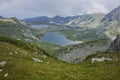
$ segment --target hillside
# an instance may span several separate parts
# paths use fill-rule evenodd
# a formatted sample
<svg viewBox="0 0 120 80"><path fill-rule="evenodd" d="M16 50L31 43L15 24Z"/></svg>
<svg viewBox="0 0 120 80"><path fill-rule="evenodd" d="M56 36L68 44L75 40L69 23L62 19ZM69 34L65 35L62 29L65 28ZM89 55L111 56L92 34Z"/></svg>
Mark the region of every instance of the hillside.
<svg viewBox="0 0 120 80"><path fill-rule="evenodd" d="M114 21L114 20L119 22L120 20L120 6L118 6L118 7L114 9L109 13L106 15L105 16L101 21L103 22L108 21L109 22Z"/></svg>
<svg viewBox="0 0 120 80"><path fill-rule="evenodd" d="M120 52L120 35L118 35L115 40L111 43L109 50L116 52Z"/></svg>
<svg viewBox="0 0 120 80"><path fill-rule="evenodd" d="M36 37L33 33L29 26L28 25L27 26L25 22L21 21L16 18L3 18L5 19L0 19L0 35L9 36L14 38L21 39L27 41L37 41L40 39Z"/></svg>
<svg viewBox="0 0 120 80"><path fill-rule="evenodd" d="M105 32L104 32L106 35L107 36L111 39L114 40L119 33L120 35L120 6L118 6L118 7L114 9L104 17L101 21L102 22L104 27L105 27Z"/></svg>
<svg viewBox="0 0 120 80"><path fill-rule="evenodd" d="M81 28L79 27L86 28L96 28L102 25L100 22L102 18L103 18L105 14L99 13L95 13L97 14L89 14L77 16L77 17L73 19L66 23L66 25L77 27L78 27Z"/></svg>
<svg viewBox="0 0 120 80"><path fill-rule="evenodd" d="M0 80L12 80L10 79L19 80L58 80L80 80L78 79L85 80L104 80L108 79L113 80L119 80L120 76L119 77L120 71L120 62L119 64L120 55L119 53L113 54L115 53L108 53L110 54L103 53L99 53L100 55L106 57L114 59L112 61L108 61L98 62L91 63L91 59L92 57L87 58L86 60L78 64L70 64L62 62L45 55L46 53L41 49L37 49L33 46L36 46L31 44L19 41L18 40L16 45L16 40L14 39L4 37L0 37L0 76ZM22 46L29 46L27 49ZM26 45L23 45L21 44L25 44ZM20 45L19 45L20 42L21 45ZM92 56L95 57L95 56L96 55ZM12 43L11 41L12 39ZM96 54L98 55L98 53ZM31 46L33 47L30 47ZM7 63L4 63L5 62Z"/></svg>
<svg viewBox="0 0 120 80"><path fill-rule="evenodd" d="M56 57L60 60L70 63L78 63L82 61L88 56L94 54L99 51L102 52L106 51L109 47L110 46L110 42L107 40L94 40L96 41L91 41L80 44L73 45L64 47L61 49L55 50L57 54L56 53Z"/></svg>

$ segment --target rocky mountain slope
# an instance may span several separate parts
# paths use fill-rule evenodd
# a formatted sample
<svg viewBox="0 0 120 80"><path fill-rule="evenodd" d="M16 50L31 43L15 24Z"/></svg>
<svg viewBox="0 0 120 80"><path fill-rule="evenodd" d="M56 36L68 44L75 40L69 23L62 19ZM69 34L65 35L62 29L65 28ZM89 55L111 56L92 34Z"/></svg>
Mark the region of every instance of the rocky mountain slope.
<svg viewBox="0 0 120 80"><path fill-rule="evenodd" d="M101 24L100 22L102 18L103 18L105 14L99 13L95 13L97 14L89 14L78 16L77 17L72 19L68 22L65 24L67 25L75 27L78 27L81 28L79 27L84 28L96 28L102 25Z"/></svg>
<svg viewBox="0 0 120 80"><path fill-rule="evenodd" d="M94 54L99 51L101 52L105 52L107 51L110 52L108 51L116 52L120 52L120 35L118 35L116 39L112 42L107 40L99 40L86 43L80 44L69 46L66 47L57 51L58 50L54 50L58 52L57 57L59 60L65 61L69 63L77 63L86 59L87 56Z"/></svg>
<svg viewBox="0 0 120 80"><path fill-rule="evenodd" d="M110 48L109 48L111 51L120 52L120 35L118 35L116 39L112 42Z"/></svg>
<svg viewBox="0 0 120 80"><path fill-rule="evenodd" d="M120 21L120 6L119 6L106 15L105 16L101 21L103 22L107 21L108 22L115 21L113 20L118 21Z"/></svg>
<svg viewBox="0 0 120 80"><path fill-rule="evenodd" d="M113 10L104 17L101 21L102 22L104 27L105 27L105 31L104 32L107 36L113 40L115 39L118 34L120 34L120 6L119 6Z"/></svg>
<svg viewBox="0 0 120 80"><path fill-rule="evenodd" d="M95 40L97 41L86 42L88 43L79 44L71 46L67 46L66 48L61 49L57 51L59 54L57 56L59 60L65 61L69 63L77 63L84 60L87 56L94 54L98 51L102 52L107 50L109 48L110 42L107 42L107 40Z"/></svg>
<svg viewBox="0 0 120 80"><path fill-rule="evenodd" d="M90 44L92 43L88 44L85 44L85 42L82 46L82 44L75 46L71 48L72 47L68 47L63 50L63 52L60 52L58 56L58 59L71 63L75 63L85 59L87 56L95 53L98 51L107 51L105 50L109 49L109 45L110 46L110 50L112 51L119 52L120 50L120 36L118 36L117 35L119 35L120 33L120 25L119 21L120 17L119 19L120 12L119 14L120 10L120 5L119 7L115 9L109 13L103 18L102 18L100 23L102 24L101 26L103 30L103 33L109 38L113 40L114 40L111 45L111 47L109 42L105 44L104 42L101 46L102 41L101 43L100 41L100 44L95 42L94 43L96 44ZM99 31L99 27L100 27L99 25L98 29ZM116 39L116 35L118 37Z"/></svg>
<svg viewBox="0 0 120 80"><path fill-rule="evenodd" d="M36 37L33 33L30 27L28 25L27 26L25 22L21 21L16 18L5 18L3 19L4 18L0 19L0 35L9 36L10 36L14 38L20 39L28 41L37 41L40 39Z"/></svg>
<svg viewBox="0 0 120 80"><path fill-rule="evenodd" d="M76 16L72 16L62 17L58 15L52 18L46 17L46 16L31 18L29 18L22 20L29 24L50 24L63 25L61 26L65 25L63 26L67 25L65 26L78 27L90 27L94 28L98 26L100 26L99 23L101 19L102 18L103 18L105 14L99 13L95 13L97 14L89 14Z"/></svg>

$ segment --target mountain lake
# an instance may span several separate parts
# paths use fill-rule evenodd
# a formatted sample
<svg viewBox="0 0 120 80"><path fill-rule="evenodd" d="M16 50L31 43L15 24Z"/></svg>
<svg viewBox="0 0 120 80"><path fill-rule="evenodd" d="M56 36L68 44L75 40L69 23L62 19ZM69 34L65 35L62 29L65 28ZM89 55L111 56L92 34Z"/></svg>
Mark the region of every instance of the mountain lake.
<svg viewBox="0 0 120 80"><path fill-rule="evenodd" d="M64 46L75 44L79 44L83 42L81 41L76 41L68 40L65 36L55 32L46 32L44 36L40 38L43 40L41 41L44 41L54 43L59 45Z"/></svg>

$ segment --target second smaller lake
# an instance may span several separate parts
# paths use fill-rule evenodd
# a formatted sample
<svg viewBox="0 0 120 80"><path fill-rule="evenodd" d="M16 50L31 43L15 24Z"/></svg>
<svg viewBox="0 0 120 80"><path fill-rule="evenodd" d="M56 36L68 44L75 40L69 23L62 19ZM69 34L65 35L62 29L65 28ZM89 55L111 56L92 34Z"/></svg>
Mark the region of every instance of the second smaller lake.
<svg viewBox="0 0 120 80"><path fill-rule="evenodd" d="M44 41L53 43L63 46L65 46L69 45L82 43L82 41L75 41L69 40L63 35L53 32L46 32L44 36L40 38Z"/></svg>
<svg viewBox="0 0 120 80"><path fill-rule="evenodd" d="M38 25L31 25L33 29L34 28L39 29L48 27L49 26L45 24L42 24Z"/></svg>

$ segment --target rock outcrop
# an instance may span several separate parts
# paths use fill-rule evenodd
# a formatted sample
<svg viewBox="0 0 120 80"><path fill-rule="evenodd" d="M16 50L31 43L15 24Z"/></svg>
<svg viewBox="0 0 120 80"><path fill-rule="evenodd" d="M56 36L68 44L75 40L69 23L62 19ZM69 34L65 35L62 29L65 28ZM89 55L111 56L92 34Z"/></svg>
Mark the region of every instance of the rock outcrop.
<svg viewBox="0 0 120 80"><path fill-rule="evenodd" d="M43 61L36 58L32 58L33 61L35 62L42 63Z"/></svg>
<svg viewBox="0 0 120 80"><path fill-rule="evenodd" d="M120 35L118 35L116 39L112 42L110 46L110 50L116 52L120 52Z"/></svg>
<svg viewBox="0 0 120 80"><path fill-rule="evenodd" d="M107 61L111 61L113 59L102 57L100 58L92 58L91 62L93 63L96 62L100 62Z"/></svg>
<svg viewBox="0 0 120 80"><path fill-rule="evenodd" d="M6 61L2 61L1 63L0 61L0 67L4 67L5 66L7 62Z"/></svg>
<svg viewBox="0 0 120 80"><path fill-rule="evenodd" d="M101 20L102 22L106 21L110 22L108 21L115 21L113 20L120 21L120 6L118 6L118 7L114 9L109 13Z"/></svg>
<svg viewBox="0 0 120 80"><path fill-rule="evenodd" d="M67 49L61 50L63 52L59 53L58 59L69 63L77 63L83 60L89 55L91 55L97 52L98 51L102 51L100 52L105 51L109 48L109 42L100 42L102 41L98 42L95 41L95 42L86 43L77 45L70 47L72 46L65 48Z"/></svg>

